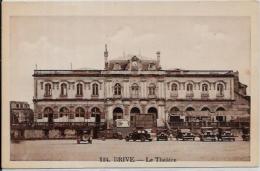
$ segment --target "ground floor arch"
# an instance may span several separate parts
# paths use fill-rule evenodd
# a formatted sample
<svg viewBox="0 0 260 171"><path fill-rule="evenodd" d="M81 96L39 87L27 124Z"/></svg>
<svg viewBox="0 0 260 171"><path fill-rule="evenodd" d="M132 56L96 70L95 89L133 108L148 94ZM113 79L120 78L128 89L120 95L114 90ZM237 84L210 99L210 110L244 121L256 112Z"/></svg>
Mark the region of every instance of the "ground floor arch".
<svg viewBox="0 0 260 171"><path fill-rule="evenodd" d="M182 117L181 119L180 112L179 108L175 106L176 107L172 107L169 112L169 121L172 122L184 122L184 120Z"/></svg>
<svg viewBox="0 0 260 171"><path fill-rule="evenodd" d="M44 110L43 114L45 115L43 116L48 118L48 123L53 123L54 115L53 117L54 113L54 112L52 108L48 107L47 106Z"/></svg>
<svg viewBox="0 0 260 171"><path fill-rule="evenodd" d="M153 117L154 126L158 125L157 124L158 114L158 110L154 107L150 107L147 112L147 113L152 115Z"/></svg>
<svg viewBox="0 0 260 171"><path fill-rule="evenodd" d="M135 126L136 122L136 115L139 115L141 113L139 108L135 107L133 107L130 111L130 124L131 126Z"/></svg>
<svg viewBox="0 0 260 171"><path fill-rule="evenodd" d="M117 108L114 108L113 113L113 119L114 121L118 119L122 119L123 117L123 109L119 107L115 107Z"/></svg>
<svg viewBox="0 0 260 171"><path fill-rule="evenodd" d="M91 110L91 117L94 117L95 118L95 122L97 123L100 123L101 121L101 112L99 108L95 107L94 106Z"/></svg>

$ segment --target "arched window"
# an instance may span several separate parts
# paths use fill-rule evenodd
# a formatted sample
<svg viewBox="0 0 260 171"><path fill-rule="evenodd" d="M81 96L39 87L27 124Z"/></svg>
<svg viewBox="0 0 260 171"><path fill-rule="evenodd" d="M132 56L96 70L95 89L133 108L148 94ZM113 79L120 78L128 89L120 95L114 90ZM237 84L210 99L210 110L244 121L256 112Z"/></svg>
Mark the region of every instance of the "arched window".
<svg viewBox="0 0 260 171"><path fill-rule="evenodd" d="M94 96L98 96L99 92L98 88L98 84L94 83L93 85L92 83L92 95Z"/></svg>
<svg viewBox="0 0 260 171"><path fill-rule="evenodd" d="M66 83L62 83L61 86L61 96L67 96L67 84Z"/></svg>
<svg viewBox="0 0 260 171"><path fill-rule="evenodd" d="M85 110L81 107L77 107L79 108L76 108L75 112L75 116L78 117L84 117L85 113Z"/></svg>
<svg viewBox="0 0 260 171"><path fill-rule="evenodd" d="M77 96L83 96L83 87L81 83L78 83L76 87L77 87Z"/></svg>
<svg viewBox="0 0 260 171"><path fill-rule="evenodd" d="M158 119L158 112L156 108L152 107L151 106L148 110L148 114L152 114L154 117L154 119Z"/></svg>
<svg viewBox="0 0 260 171"><path fill-rule="evenodd" d="M185 110L188 111L194 111L194 109L195 108L189 107Z"/></svg>
<svg viewBox="0 0 260 171"><path fill-rule="evenodd" d="M43 114L44 112L44 117L47 117L51 114L53 114L53 112L52 108L48 107L45 108Z"/></svg>
<svg viewBox="0 0 260 171"><path fill-rule="evenodd" d="M95 107L91 109L91 117L94 117L95 118L95 122L98 123L102 122L101 121L101 113L99 109L100 108Z"/></svg>
<svg viewBox="0 0 260 171"><path fill-rule="evenodd" d="M148 94L151 95L155 95L155 92L156 88L155 84L151 83L148 88Z"/></svg>
<svg viewBox="0 0 260 171"><path fill-rule="evenodd" d="M123 117L123 110L121 108L117 107L113 110L113 120L122 119Z"/></svg>
<svg viewBox="0 0 260 171"><path fill-rule="evenodd" d="M203 92L207 92L208 90L208 85L206 84L202 84L202 90Z"/></svg>
<svg viewBox="0 0 260 171"><path fill-rule="evenodd" d="M60 117L67 116L68 116L69 112L68 108L64 107L62 107L59 112L60 116Z"/></svg>
<svg viewBox="0 0 260 171"><path fill-rule="evenodd" d="M193 91L193 86L190 82L188 85L187 83L187 91L191 91L189 92Z"/></svg>
<svg viewBox="0 0 260 171"><path fill-rule="evenodd" d="M132 90L132 95L137 96L138 96L139 92L139 87L136 83L134 84L133 84L131 88Z"/></svg>
<svg viewBox="0 0 260 171"><path fill-rule="evenodd" d="M223 90L224 92L224 88L222 84L217 84L217 91L219 95L224 95Z"/></svg>
<svg viewBox="0 0 260 171"><path fill-rule="evenodd" d="M177 91L178 89L178 88L177 84L173 83L171 87L172 92L173 91Z"/></svg>
<svg viewBox="0 0 260 171"><path fill-rule="evenodd" d="M45 96L51 96L51 92L52 88L51 90L51 85L52 84L48 83L46 84L45 85Z"/></svg>
<svg viewBox="0 0 260 171"><path fill-rule="evenodd" d="M171 107L170 114L175 114L179 112L180 111L179 108L175 107L173 107L172 109Z"/></svg>
<svg viewBox="0 0 260 171"><path fill-rule="evenodd" d="M218 111L224 111L226 110L222 107L219 107L215 110Z"/></svg>
<svg viewBox="0 0 260 171"><path fill-rule="evenodd" d="M200 110L203 111L209 111L211 110L207 107L204 107Z"/></svg>
<svg viewBox="0 0 260 171"><path fill-rule="evenodd" d="M116 83L114 87L114 95L121 95L121 85L118 83Z"/></svg>

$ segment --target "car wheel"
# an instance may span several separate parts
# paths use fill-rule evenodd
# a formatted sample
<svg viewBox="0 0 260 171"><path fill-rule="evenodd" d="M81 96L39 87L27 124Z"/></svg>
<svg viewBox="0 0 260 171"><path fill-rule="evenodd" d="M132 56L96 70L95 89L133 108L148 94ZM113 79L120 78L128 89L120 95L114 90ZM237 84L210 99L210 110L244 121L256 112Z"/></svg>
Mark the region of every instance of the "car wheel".
<svg viewBox="0 0 260 171"><path fill-rule="evenodd" d="M157 141L159 141L159 138L157 138Z"/></svg>
<svg viewBox="0 0 260 171"><path fill-rule="evenodd" d="M145 141L145 137L143 135L141 138L142 143L143 142Z"/></svg>

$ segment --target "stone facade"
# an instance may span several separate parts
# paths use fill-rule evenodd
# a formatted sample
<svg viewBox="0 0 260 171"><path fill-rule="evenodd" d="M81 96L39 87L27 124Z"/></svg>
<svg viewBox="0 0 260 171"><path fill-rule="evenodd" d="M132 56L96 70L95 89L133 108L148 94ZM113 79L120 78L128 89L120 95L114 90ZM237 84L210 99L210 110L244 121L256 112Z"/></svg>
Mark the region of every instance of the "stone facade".
<svg viewBox="0 0 260 171"><path fill-rule="evenodd" d="M27 102L17 101L11 101L10 104L10 124L27 123L32 123L33 121L33 110L32 110Z"/></svg>
<svg viewBox="0 0 260 171"><path fill-rule="evenodd" d="M246 93L246 85L240 83L238 73L231 70L162 70L160 64L160 52L156 53L157 59L155 60L145 58L141 56L129 55L121 58L108 61L108 52L106 48L104 54L105 62L105 66L104 70L35 70L33 75L34 79L34 96L35 122L111 122L117 119L125 119L134 125L135 116L139 114L153 114L157 126L164 126L166 122L189 122L205 120L215 122L222 122L234 120L245 117L249 117L250 111L250 103L249 98Z"/></svg>

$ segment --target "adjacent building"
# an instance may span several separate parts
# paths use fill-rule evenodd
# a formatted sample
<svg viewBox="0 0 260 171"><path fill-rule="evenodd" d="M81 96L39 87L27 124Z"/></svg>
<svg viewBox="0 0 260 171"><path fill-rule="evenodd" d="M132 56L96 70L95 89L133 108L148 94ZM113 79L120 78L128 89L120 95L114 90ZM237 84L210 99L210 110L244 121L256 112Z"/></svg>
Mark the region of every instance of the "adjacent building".
<svg viewBox="0 0 260 171"><path fill-rule="evenodd" d="M28 103L29 102L17 101L11 101L10 104L10 123L12 124L29 123L33 123L34 119L33 118L34 116L33 111Z"/></svg>
<svg viewBox="0 0 260 171"><path fill-rule="evenodd" d="M156 52L155 59L149 59L139 55L129 55L114 59L108 60L108 52L106 46L104 54L105 69L101 70L35 70L33 75L34 79L34 118L35 122L92 122L99 123L104 122L111 124L117 119L125 119L129 121L131 126L135 126L136 116L140 114L152 114L155 127L163 126L167 123L192 122L231 122L243 118L249 118L250 110L250 100L246 93L247 86L239 82L239 73L231 70L182 70L178 69L170 70L162 70L160 63L160 52Z"/></svg>

